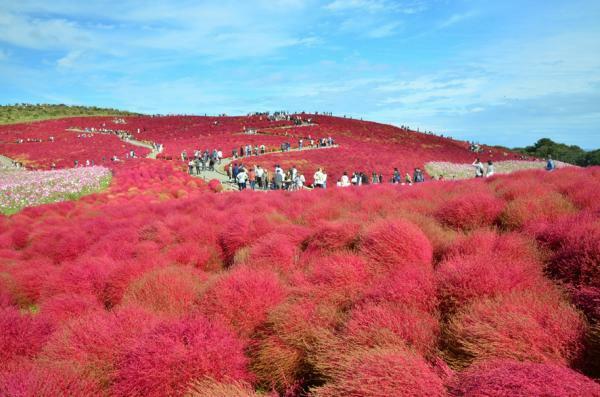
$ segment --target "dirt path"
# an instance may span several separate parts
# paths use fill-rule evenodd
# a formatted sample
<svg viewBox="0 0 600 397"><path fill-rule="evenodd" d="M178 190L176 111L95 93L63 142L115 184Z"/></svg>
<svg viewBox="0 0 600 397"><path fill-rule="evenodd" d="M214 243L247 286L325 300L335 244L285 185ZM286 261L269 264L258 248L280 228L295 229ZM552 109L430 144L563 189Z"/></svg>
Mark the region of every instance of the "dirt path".
<svg viewBox="0 0 600 397"><path fill-rule="evenodd" d="M230 181L227 175L226 169L228 166L234 159L230 158L226 158L222 160L221 164L217 164L214 171L201 171L199 175L193 175L191 176L201 178L207 181L214 179L219 180L223 186L225 190L238 190L237 184ZM291 152L318 150L325 150L339 147L339 145L313 148L308 147L292 149L286 152L277 151L260 154L257 156L252 156L240 158L238 159L251 161L256 158L274 154L283 154Z"/></svg>
<svg viewBox="0 0 600 397"><path fill-rule="evenodd" d="M0 156L0 168L16 168L14 165L13 160L8 157L1 155Z"/></svg>
<svg viewBox="0 0 600 397"><path fill-rule="evenodd" d="M94 131L94 132L83 130L76 128L71 128L66 130L69 131L83 133L89 133L110 135L114 135L120 138L124 142L136 146L146 148L152 151L145 157L148 158L156 159L156 157L159 153L152 144L144 141L135 140L135 139L122 138L115 134L98 131Z"/></svg>

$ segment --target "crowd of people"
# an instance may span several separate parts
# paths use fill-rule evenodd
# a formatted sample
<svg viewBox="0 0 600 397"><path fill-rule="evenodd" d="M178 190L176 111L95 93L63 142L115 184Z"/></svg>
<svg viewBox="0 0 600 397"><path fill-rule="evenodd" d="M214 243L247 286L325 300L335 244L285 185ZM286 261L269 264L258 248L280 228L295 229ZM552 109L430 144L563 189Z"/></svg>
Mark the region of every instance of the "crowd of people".
<svg viewBox="0 0 600 397"><path fill-rule="evenodd" d="M206 149L202 152L201 150L195 150L192 156L188 156L187 151L185 150L181 152L181 160L188 163L188 171L190 175L199 175L201 171L214 171L215 164L220 164L223 158L223 152L219 149L214 149L212 150Z"/></svg>
<svg viewBox="0 0 600 397"><path fill-rule="evenodd" d="M236 184L240 190L250 189L255 190L281 190L296 191L306 188L327 189L328 175L323 168L318 168L313 176L313 183L308 185L304 175L294 166L287 170L278 165L271 171L256 164L250 167L238 162L228 164L226 171L230 183ZM359 171L354 172L351 176L345 171L337 181L335 186L340 188L373 184L380 184L387 183L381 172L373 172L369 174ZM412 175L408 172L402 175L398 168L394 168L393 173L388 182L393 184L408 185L425 182L425 175L423 170L417 167ZM436 180L444 180L441 176Z"/></svg>

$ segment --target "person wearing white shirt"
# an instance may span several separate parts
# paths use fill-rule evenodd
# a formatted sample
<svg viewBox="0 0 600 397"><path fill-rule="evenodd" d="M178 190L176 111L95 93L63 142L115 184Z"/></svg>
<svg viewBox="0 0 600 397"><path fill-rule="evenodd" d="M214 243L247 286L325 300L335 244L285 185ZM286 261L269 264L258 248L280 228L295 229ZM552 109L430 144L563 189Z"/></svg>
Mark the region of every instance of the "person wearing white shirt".
<svg viewBox="0 0 600 397"><path fill-rule="evenodd" d="M315 173L313 177L314 179L314 184L315 188L324 188L324 173L323 173L321 168L319 168Z"/></svg>
<svg viewBox="0 0 600 397"><path fill-rule="evenodd" d="M346 171L345 171L342 177L341 176L340 185L342 187L346 187L350 186L350 181Z"/></svg>

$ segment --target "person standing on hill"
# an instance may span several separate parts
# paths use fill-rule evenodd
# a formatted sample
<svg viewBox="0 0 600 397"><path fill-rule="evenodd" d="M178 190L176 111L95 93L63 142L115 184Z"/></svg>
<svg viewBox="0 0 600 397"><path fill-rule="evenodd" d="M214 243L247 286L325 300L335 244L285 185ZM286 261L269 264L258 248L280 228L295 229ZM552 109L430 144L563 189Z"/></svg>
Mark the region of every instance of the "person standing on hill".
<svg viewBox="0 0 600 397"><path fill-rule="evenodd" d="M488 162L485 176L488 177L490 177L494 175L494 166L492 160L488 160Z"/></svg>
<svg viewBox="0 0 600 397"><path fill-rule="evenodd" d="M256 180L256 173L254 169L252 168L250 168L248 172L248 178L250 185L251 190L255 190Z"/></svg>
<svg viewBox="0 0 600 397"><path fill-rule="evenodd" d="M478 178L482 178L484 175L484 167L479 158L477 158L473 163L472 165L475 167L475 177Z"/></svg>
<svg viewBox="0 0 600 397"><path fill-rule="evenodd" d="M314 181L314 184L315 188L324 188L324 174L321 168L318 168L313 177Z"/></svg>
<svg viewBox="0 0 600 397"><path fill-rule="evenodd" d="M243 167L240 172L237 175L237 179L239 190L241 191L245 189L246 189L246 183L248 179L248 175Z"/></svg>
<svg viewBox="0 0 600 397"><path fill-rule="evenodd" d="M396 184L401 182L401 175L398 169L399 168L394 168L393 177L392 181L395 185Z"/></svg>
<svg viewBox="0 0 600 397"><path fill-rule="evenodd" d="M553 171L556 167L551 155L548 155L546 167L547 172L548 171Z"/></svg>

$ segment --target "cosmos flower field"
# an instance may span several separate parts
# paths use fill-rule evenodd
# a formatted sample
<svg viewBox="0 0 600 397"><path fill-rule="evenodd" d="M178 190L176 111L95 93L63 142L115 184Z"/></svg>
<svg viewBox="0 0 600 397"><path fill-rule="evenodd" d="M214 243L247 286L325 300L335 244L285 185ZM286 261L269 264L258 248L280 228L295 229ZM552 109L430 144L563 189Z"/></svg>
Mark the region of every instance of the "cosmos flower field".
<svg viewBox="0 0 600 397"><path fill-rule="evenodd" d="M0 395L18 396L600 396L600 195L600 168L565 167L552 172L528 170L483 179L433 181L407 186L388 184L294 192L222 192L217 181L205 182L187 175L178 160L135 159L108 165L112 179L107 189L70 201L28 207L10 216L0 215ZM260 164L293 163L307 174L317 166L326 167L333 179L344 171L380 169L389 176L394 166L405 172L433 161L463 164L472 162L473 154L463 142L361 121L314 115L316 126L274 130L286 139L296 135L333 136L340 146L329 150L266 155ZM229 142L243 143L238 125L251 126L251 120L236 121L229 130L224 117L221 126ZM160 118L147 118L137 139L159 141L151 123L166 123ZM516 153L488 147L482 160L518 160ZM181 142L201 142L202 133L182 127ZM55 160L51 151L44 151L35 159L41 168ZM162 142L167 151L178 130L176 123ZM137 130L140 118L131 118L130 128ZM85 125L105 121L88 118Z"/></svg>

